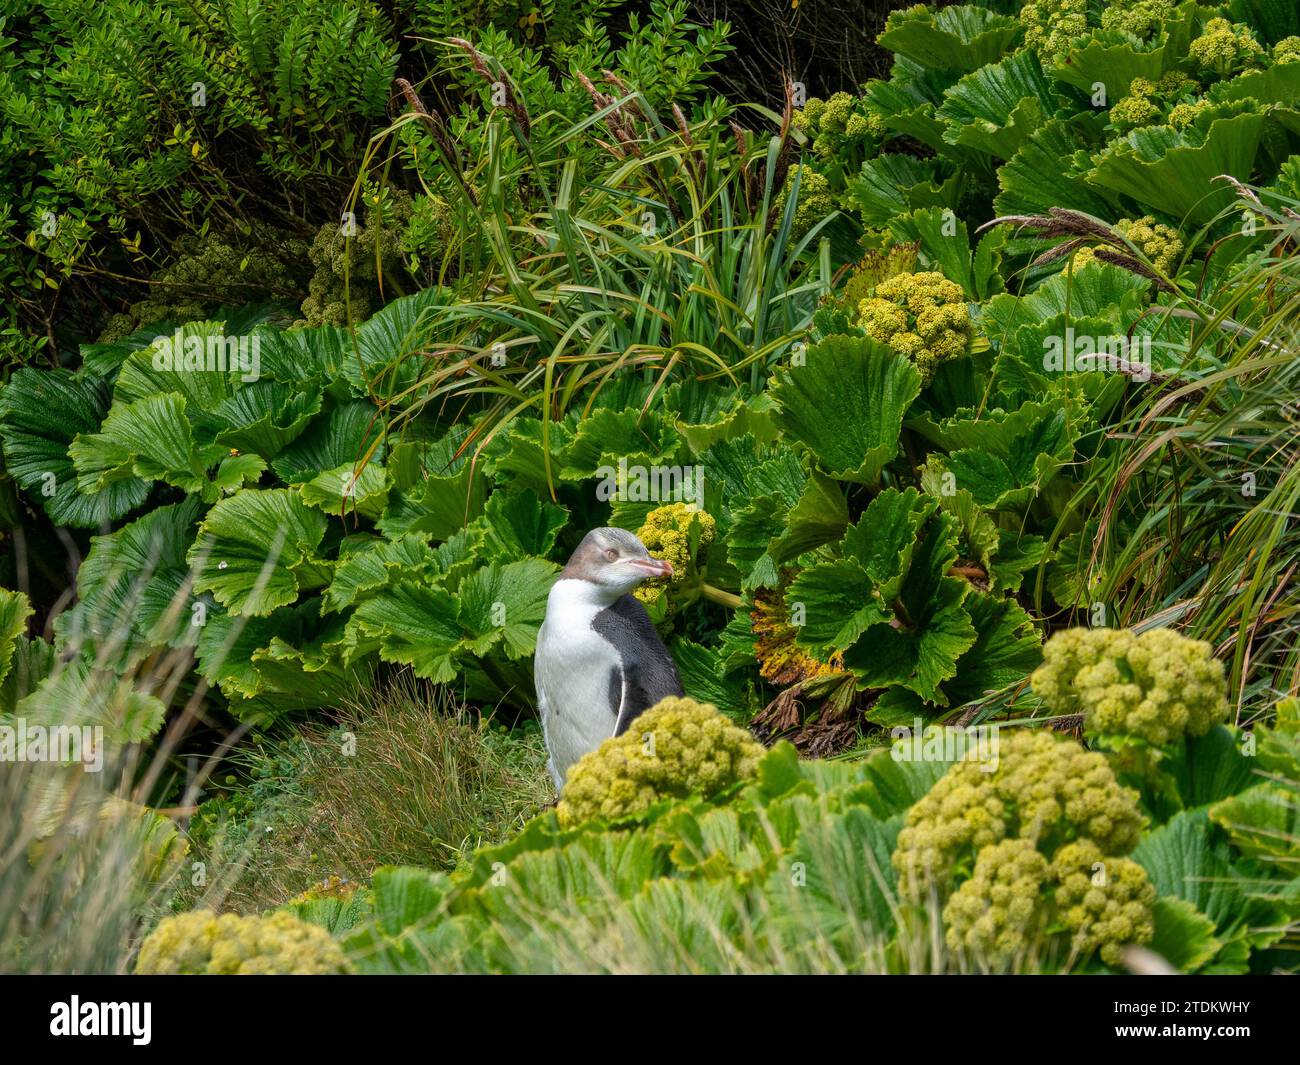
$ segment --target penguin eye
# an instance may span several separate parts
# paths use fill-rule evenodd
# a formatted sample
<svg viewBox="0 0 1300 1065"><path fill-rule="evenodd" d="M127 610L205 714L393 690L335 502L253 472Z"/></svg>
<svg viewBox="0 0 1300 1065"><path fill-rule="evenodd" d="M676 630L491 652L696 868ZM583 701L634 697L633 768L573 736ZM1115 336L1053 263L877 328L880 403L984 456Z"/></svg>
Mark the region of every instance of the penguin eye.
<svg viewBox="0 0 1300 1065"><path fill-rule="evenodd" d="M619 556L618 550L610 548L604 552L606 559L610 562L616 561Z"/></svg>

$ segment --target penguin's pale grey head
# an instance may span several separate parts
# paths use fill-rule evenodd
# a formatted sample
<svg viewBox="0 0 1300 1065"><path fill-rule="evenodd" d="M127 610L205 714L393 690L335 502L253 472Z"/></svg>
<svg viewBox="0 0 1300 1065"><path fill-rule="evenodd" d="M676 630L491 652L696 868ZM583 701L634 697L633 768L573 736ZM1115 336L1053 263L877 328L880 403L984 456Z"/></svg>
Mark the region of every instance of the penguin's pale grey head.
<svg viewBox="0 0 1300 1065"><path fill-rule="evenodd" d="M575 550L561 574L561 579L573 579L590 581L617 596L625 595L650 577L671 576L673 569L669 562L652 558L643 543L633 534L625 530L610 527L592 529Z"/></svg>

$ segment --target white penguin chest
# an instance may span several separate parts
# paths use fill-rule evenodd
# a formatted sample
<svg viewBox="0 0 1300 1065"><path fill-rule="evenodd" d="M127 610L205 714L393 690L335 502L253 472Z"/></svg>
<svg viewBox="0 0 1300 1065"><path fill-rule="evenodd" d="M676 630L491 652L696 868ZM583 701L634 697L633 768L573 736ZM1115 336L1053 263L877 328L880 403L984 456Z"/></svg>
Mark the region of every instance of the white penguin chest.
<svg viewBox="0 0 1300 1065"><path fill-rule="evenodd" d="M591 622L604 607L603 603L589 601L583 590L563 587L587 582L560 581L552 588L535 658L535 677L544 734L557 787L561 787L571 765L613 735L617 719L617 702L611 709L611 678L621 677L622 665L616 647L593 630Z"/></svg>

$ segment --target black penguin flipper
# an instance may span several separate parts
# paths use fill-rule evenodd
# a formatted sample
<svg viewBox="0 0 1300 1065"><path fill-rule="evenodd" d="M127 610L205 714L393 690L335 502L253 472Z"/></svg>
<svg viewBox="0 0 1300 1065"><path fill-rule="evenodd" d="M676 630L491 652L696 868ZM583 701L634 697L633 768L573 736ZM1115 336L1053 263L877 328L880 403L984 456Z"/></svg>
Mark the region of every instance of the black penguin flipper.
<svg viewBox="0 0 1300 1065"><path fill-rule="evenodd" d="M615 678L611 675L611 700L617 717L615 735L622 735L635 718L664 698L683 695L684 691L674 660L660 638L643 605L631 595L624 595L611 606L599 612L592 621L592 628L617 649L622 665L622 690L621 713L613 697L613 682Z"/></svg>

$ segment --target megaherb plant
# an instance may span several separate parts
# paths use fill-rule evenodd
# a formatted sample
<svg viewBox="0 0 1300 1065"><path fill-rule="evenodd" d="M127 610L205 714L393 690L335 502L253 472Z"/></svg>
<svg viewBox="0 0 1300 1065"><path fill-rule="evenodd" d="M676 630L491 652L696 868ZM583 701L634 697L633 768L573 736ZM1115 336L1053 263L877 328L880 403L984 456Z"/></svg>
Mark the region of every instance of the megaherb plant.
<svg viewBox="0 0 1300 1065"><path fill-rule="evenodd" d="M597 179L579 179L573 159L557 168L554 199L541 183L552 170L528 171L549 205L511 224L495 168L482 199L466 185L466 216L491 245L493 258L472 280L478 291L435 287L394 302L358 326L280 329L255 310L221 311L219 320L147 328L116 342L86 346L80 371L19 369L4 389L4 451L11 476L55 526L101 530L78 574L77 605L54 620L53 642L82 669L118 675L165 649L193 654L199 675L246 721L336 704L368 682L380 662L410 666L420 678L464 682L478 696L530 703L528 662L550 581L576 534L609 516L606 472L641 456L652 464L687 465L692 452L673 415L646 409L664 393L689 424L735 423L731 389L665 387L678 364L732 380L762 381L773 353L803 333L822 285L799 275L820 268L809 243L786 245L798 194L775 201L788 142L781 132L765 147L714 119L667 129L650 120L647 100L605 101L597 94L594 118L565 131L552 156L600 120L627 134ZM511 134L505 118L489 118L485 144ZM106 623L131 617L126 637ZM410 121L437 122L419 108Z"/></svg>
<svg viewBox="0 0 1300 1065"><path fill-rule="evenodd" d="M1144 394L1127 419L1111 430L1120 444L1091 470L1073 502L1097 537L1078 557L1098 600L1112 603L1121 623L1172 623L1215 643L1228 666L1241 724L1269 713L1274 702L1296 689L1294 527L1297 492L1294 446L1297 396L1296 357L1300 311L1297 294L1300 191L1294 159L1283 169L1291 184L1257 194L1243 189L1231 217L1239 226L1259 231L1263 246L1225 267L1196 297L1180 301L1176 309L1193 324L1180 374Z"/></svg>
<svg viewBox="0 0 1300 1065"><path fill-rule="evenodd" d="M1225 714L1221 668L1204 644L1164 635L1207 679L1197 717L1165 696L1173 659L1143 658L1138 684L1168 728L1153 742L1143 716L1103 720L1104 755L1049 731L1016 728L990 733L940 729L902 737L894 747L853 763L798 759L789 744L779 744L754 765L725 728L714 730L716 750L700 751L702 728L678 737L669 720L708 714L706 707L651 726L655 749L667 752L653 788L644 786L654 759L623 738L584 758L585 775L639 784L637 808L600 817L587 797L534 819L512 842L479 851L470 864L448 875L411 868L380 870L364 899L374 910L338 932L356 969L372 972L1104 972L1128 969L1213 973L1268 972L1293 968L1296 782L1294 705L1279 707L1277 727L1249 736L1212 720ZM1053 654L1042 672L1042 695L1056 712L1075 710L1077 693L1106 700L1102 678L1124 658L1113 640L1114 656ZM749 778L735 784L703 770L728 761ZM702 794L677 798L683 781Z"/></svg>
<svg viewBox="0 0 1300 1065"><path fill-rule="evenodd" d="M928 242L914 212L935 206L948 207L975 223L989 215L1038 215L1053 207L1073 208L1113 222L1150 215L1173 226L1203 227L1233 199L1229 188L1212 180L1223 173L1243 181L1271 179L1295 145L1294 102L1300 94L1300 65L1296 45L1300 16L1291 6L1233 2L1221 8L1171 0L1128 0L1104 5L1083 0L1036 0L1023 4L969 4L939 9L918 5L891 15L878 43L896 54L890 78L868 82L856 104L859 130L878 146L858 172L842 169L827 137L825 157L812 162L835 180L841 199L859 209L865 226ZM815 123L834 100L809 111ZM924 158L908 149L923 144Z"/></svg>

